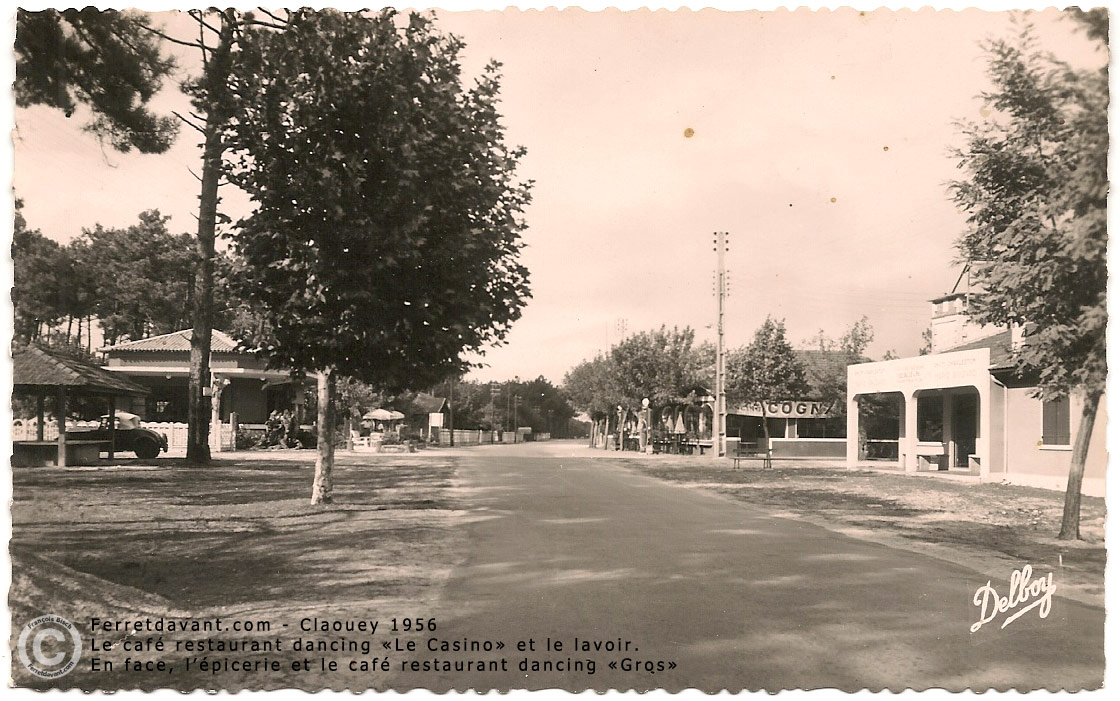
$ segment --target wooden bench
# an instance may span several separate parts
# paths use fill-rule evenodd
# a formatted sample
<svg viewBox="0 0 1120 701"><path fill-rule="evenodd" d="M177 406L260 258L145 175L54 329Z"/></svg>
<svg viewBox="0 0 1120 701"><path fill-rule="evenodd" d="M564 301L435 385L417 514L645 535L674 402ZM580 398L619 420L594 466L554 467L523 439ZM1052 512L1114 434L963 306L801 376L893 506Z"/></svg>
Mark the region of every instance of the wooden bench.
<svg viewBox="0 0 1120 701"><path fill-rule="evenodd" d="M734 469L739 469L739 464L741 460L751 460L753 459L762 460L763 464L763 469L768 469L772 468L772 454L770 448L761 448L757 443L751 442L740 442L734 452L730 455L734 462Z"/></svg>

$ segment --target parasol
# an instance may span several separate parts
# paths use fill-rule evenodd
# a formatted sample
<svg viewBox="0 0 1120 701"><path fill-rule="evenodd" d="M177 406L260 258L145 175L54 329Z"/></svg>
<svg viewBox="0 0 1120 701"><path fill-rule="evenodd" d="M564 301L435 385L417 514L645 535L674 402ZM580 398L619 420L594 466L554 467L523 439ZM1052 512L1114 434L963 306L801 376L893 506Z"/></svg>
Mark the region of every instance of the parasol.
<svg viewBox="0 0 1120 701"><path fill-rule="evenodd" d="M384 421L388 421L404 419L405 415L399 411L391 410L387 410L382 408L378 408L365 413L362 418L367 420Z"/></svg>

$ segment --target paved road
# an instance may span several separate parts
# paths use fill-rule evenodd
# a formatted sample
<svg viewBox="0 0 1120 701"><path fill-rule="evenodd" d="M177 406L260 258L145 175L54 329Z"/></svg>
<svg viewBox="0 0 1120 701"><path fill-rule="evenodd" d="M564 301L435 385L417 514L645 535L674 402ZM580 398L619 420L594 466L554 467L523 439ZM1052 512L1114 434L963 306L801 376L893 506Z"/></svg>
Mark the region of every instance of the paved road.
<svg viewBox="0 0 1120 701"><path fill-rule="evenodd" d="M969 626L980 617L971 597L989 578L951 563L854 539L797 520L773 517L738 501L644 477L578 446L550 446L476 449L461 460L471 518L465 562L453 573L438 615L438 639L503 641L502 652L460 654L426 652L426 636L413 637L421 647L409 660L506 660L507 672L459 673L399 671L400 652L395 655L393 687L455 688L682 689L892 688L1095 688L1103 682L1103 610L1055 597L1047 619L1031 611L1001 630L1002 616L973 635ZM628 659L674 662L675 668L655 672L610 670L607 662ZM629 642L629 652L585 652L572 649L576 640ZM561 663L561 671L522 671L518 665L523 659ZM515 645L532 638L536 650L519 652ZM545 650L545 639L561 640L563 650ZM991 583L1006 595L1007 581Z"/></svg>

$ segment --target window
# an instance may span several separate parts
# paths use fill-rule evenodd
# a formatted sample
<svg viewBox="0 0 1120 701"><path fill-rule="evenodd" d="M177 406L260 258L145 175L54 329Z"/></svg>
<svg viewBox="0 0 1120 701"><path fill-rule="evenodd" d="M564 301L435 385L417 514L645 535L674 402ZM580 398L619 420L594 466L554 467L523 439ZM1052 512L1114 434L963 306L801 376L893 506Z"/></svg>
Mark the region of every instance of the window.
<svg viewBox="0 0 1120 701"><path fill-rule="evenodd" d="M1044 401L1042 405L1043 427L1042 444L1050 446L1070 446L1070 404L1068 396L1056 400Z"/></svg>

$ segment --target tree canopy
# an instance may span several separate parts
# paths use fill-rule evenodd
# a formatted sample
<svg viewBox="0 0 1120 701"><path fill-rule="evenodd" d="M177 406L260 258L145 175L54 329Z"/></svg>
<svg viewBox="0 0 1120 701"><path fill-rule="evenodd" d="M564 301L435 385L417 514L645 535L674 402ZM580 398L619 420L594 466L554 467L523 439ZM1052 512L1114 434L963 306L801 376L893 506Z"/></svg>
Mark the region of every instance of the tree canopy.
<svg viewBox="0 0 1120 701"><path fill-rule="evenodd" d="M387 389L426 386L467 368L460 354L499 340L518 317L529 292L527 271L518 261L529 185L515 182L514 170L523 150L505 146L498 111L498 65L491 63L473 88L462 86L458 56L463 42L438 32L430 18L411 14L402 30L391 10L370 16L325 11L294 13L285 32L245 26L237 62L231 70L230 92L236 116L223 134L232 157L229 177L251 195L256 210L240 222L233 244L245 264L241 285L243 296L262 311L274 340L262 349L274 365L307 370L333 367Z"/></svg>
<svg viewBox="0 0 1120 701"><path fill-rule="evenodd" d="M148 104L175 67L174 61L165 53L146 16L137 12L87 9L46 10L34 12L18 9L16 17L16 75L13 89L17 105L23 107L38 104L60 109L69 117L81 102L93 111L93 119L85 128L109 141L115 149L126 152L134 148L143 153L159 153L167 150L178 132L175 118L156 115L148 109Z"/></svg>
<svg viewBox="0 0 1120 701"><path fill-rule="evenodd" d="M763 407L764 417L766 403L803 396L808 389L804 368L792 346L787 339L784 321L772 319L769 315L757 330L751 343L729 354L727 361L726 391L728 402L741 405L758 402ZM762 423L767 445L770 441L769 422L764 419Z"/></svg>
<svg viewBox="0 0 1120 701"><path fill-rule="evenodd" d="M1046 398L1064 395L1078 387L1091 393L1103 391L1107 374L1105 354L1106 302L1108 99L1107 67L1094 71L1077 71L1039 48L1031 26L1026 25L1016 39L995 39L986 44L992 88L979 97L995 110L988 120L961 124L966 145L954 152L966 177L950 185L956 205L968 215L968 228L958 242L960 257L972 266L973 276L983 291L971 300L969 313L982 323L1023 328L1023 344L1017 357L1022 371L1039 377L1038 392Z"/></svg>
<svg viewBox="0 0 1120 701"><path fill-rule="evenodd" d="M600 355L590 360L582 362L566 373L562 385L565 392L575 406L588 413L591 418L598 420L609 414L620 401L621 391L614 386L616 376L610 356Z"/></svg>
<svg viewBox="0 0 1120 701"><path fill-rule="evenodd" d="M167 228L167 218L154 209L140 213L138 223L122 229L94 226L64 247L36 230L28 230L21 214L22 202L17 199L12 249L14 279L13 296L16 338L25 342L35 340L64 345L81 342L82 319L96 318L107 344L179 330L188 326L191 283L195 266L189 234L172 235ZM76 320L79 336L70 335Z"/></svg>
<svg viewBox="0 0 1120 701"><path fill-rule="evenodd" d="M68 313L67 272L70 262L65 250L56 242L46 237L38 230L29 230L22 214L23 201L17 197L15 204L13 239L11 250L13 265L13 281L12 298L16 339L27 341L35 340L41 334L43 325L50 325Z"/></svg>
<svg viewBox="0 0 1120 701"><path fill-rule="evenodd" d="M640 332L627 337L611 348L609 353L579 364L564 375L563 388L575 406L588 413L592 418L599 419L613 412L616 406L639 407L643 398L648 398L654 405L664 406L694 393L702 395L710 391L714 373L714 346L709 343L694 345L695 333L690 327L679 328L663 326L658 329Z"/></svg>
<svg viewBox="0 0 1120 701"><path fill-rule="evenodd" d="M506 147L498 110L498 64L492 62L469 89L462 84L459 57L463 42L438 31L431 17L386 10L373 15L305 10L290 12L281 27L239 24L236 61L231 60L218 102L229 119L219 122L217 136L229 157L225 174L251 197L255 209L238 223L233 245L244 264L237 282L243 298L262 314L269 336L259 349L272 366L319 373L319 457L312 489L312 503L331 502L333 396L336 374L350 375L386 392L428 386L468 369L463 351L480 352L503 339L529 296L528 271L518 260L530 184L515 181L515 169L524 149ZM200 90L213 95L215 85L203 83Z"/></svg>
<svg viewBox="0 0 1120 701"><path fill-rule="evenodd" d="M111 344L124 339L136 339L183 329L189 326L189 304L195 266L191 236L187 234L171 234L167 227L168 217L154 209L140 213L138 223L122 229L97 227L85 230L70 246L77 280L83 288L90 310L100 322L106 343Z"/></svg>
<svg viewBox="0 0 1120 701"><path fill-rule="evenodd" d="M787 338L784 321L768 317L757 330L751 343L730 353L727 360L727 382L726 389L729 402L740 404L775 401L793 398L804 395L808 388L804 368Z"/></svg>
<svg viewBox="0 0 1120 701"><path fill-rule="evenodd" d="M1031 26L1026 24L1014 39L994 39L985 44L992 89L979 96L994 112L983 122L964 122L961 126L966 145L954 151L965 177L950 186L955 202L968 216L968 227L957 243L961 258L969 264L982 291L972 299L968 312L979 322L1021 328L1024 338L1016 353L1019 374L1035 379L1035 394L1048 400L1079 392L1084 396L1082 417L1073 448L1060 539L1079 538L1080 491L1090 436L1106 383L1108 131L1107 11L1073 12L1069 15L1079 22L1102 51L1101 66L1095 70L1078 70L1041 49Z"/></svg>
<svg viewBox="0 0 1120 701"><path fill-rule="evenodd" d="M682 329L662 327L656 330L640 332L627 337L612 348L610 355L615 379L616 401L631 407L639 406L643 398L649 398L653 404L661 406L684 397L690 392L703 387L709 380L701 375L702 367L694 345L695 332L688 326Z"/></svg>

